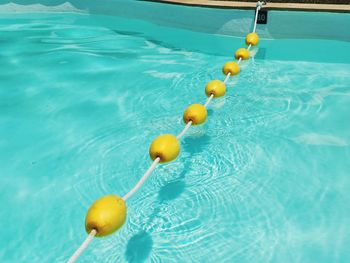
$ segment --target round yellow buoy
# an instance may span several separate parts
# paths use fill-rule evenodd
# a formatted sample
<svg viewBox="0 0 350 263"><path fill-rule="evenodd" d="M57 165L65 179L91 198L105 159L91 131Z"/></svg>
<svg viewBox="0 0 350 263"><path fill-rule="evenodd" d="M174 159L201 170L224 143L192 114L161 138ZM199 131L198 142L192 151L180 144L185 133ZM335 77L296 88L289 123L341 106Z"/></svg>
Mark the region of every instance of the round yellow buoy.
<svg viewBox="0 0 350 263"><path fill-rule="evenodd" d="M204 123L207 117L207 112L206 107L200 104L192 104L186 109L183 115L183 119L185 123L187 123L191 120L193 125L198 125Z"/></svg>
<svg viewBox="0 0 350 263"><path fill-rule="evenodd" d="M237 59L241 58L243 60L248 60L250 56L249 51L247 49L243 48L239 48L235 53L235 58Z"/></svg>
<svg viewBox="0 0 350 263"><path fill-rule="evenodd" d="M227 75L229 73L232 75L230 76L236 75L240 72L240 68L238 64L239 63L233 62L235 61L231 61L226 63L225 63L222 70L225 75Z"/></svg>
<svg viewBox="0 0 350 263"><path fill-rule="evenodd" d="M96 230L96 237L102 237L111 234L120 228L124 223L126 219L127 208L124 200L118 196L112 195L107 195L95 201L89 209L86 216L85 223L85 227L88 234L94 229Z"/></svg>
<svg viewBox="0 0 350 263"><path fill-rule="evenodd" d="M247 33L246 40L246 44L249 45L256 46L259 42L259 36L255 33L249 33L248 35Z"/></svg>
<svg viewBox="0 0 350 263"><path fill-rule="evenodd" d="M180 151L180 144L177 138L173 135L169 134L165 134L165 135L158 136L152 143L150 147L149 152L151 159L154 160L158 157L160 158L160 163L170 162L171 161L175 159L178 155Z"/></svg>
<svg viewBox="0 0 350 263"><path fill-rule="evenodd" d="M226 94L226 88L225 83L219 80L214 80L212 81L211 81L206 85L205 92L208 97L209 97L212 95L214 95L214 97L220 97Z"/></svg>

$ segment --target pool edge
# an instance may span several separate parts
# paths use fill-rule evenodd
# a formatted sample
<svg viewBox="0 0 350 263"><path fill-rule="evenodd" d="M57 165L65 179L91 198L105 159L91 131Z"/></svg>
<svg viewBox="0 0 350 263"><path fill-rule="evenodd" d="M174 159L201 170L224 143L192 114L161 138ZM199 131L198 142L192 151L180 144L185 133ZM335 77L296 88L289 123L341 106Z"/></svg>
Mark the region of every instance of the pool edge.
<svg viewBox="0 0 350 263"><path fill-rule="evenodd" d="M321 12L350 13L350 5L342 4L313 4L291 3L267 3L266 8L271 10L288 11L298 11ZM202 0L198 1L194 0L140 0L138 1L155 2L168 4L181 5L202 7L232 9L255 9L256 3L254 2L240 2L230 1Z"/></svg>

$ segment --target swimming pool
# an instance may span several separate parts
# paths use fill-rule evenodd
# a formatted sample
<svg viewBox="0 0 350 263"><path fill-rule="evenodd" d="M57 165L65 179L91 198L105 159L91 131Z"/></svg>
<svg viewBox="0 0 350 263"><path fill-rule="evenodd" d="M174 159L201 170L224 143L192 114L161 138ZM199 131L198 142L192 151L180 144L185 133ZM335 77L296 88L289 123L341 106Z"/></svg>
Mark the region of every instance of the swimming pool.
<svg viewBox="0 0 350 263"><path fill-rule="evenodd" d="M140 191L128 203L128 221L119 232L106 238L96 240L80 258L80 262L260 262L346 262L350 256L349 165L350 117L350 43L345 34L344 39L319 37L262 38L256 58L242 64L242 73L229 82L227 96L210 104L208 121L204 126L192 127L182 142L181 154L176 161L159 167ZM0 13L0 53L2 64L0 75L0 188L2 236L0 243L0 262L64 262L85 237L84 218L88 207L99 197L109 193L123 195L132 187L149 165L148 148L151 141L161 133L179 133L183 127L181 114L190 103L205 103L204 85L212 79L222 79L221 67L243 43L242 36L191 29L186 26L176 27L153 20L79 13ZM160 8L158 4L151 3L149 7ZM185 12L188 8L172 7Z"/></svg>

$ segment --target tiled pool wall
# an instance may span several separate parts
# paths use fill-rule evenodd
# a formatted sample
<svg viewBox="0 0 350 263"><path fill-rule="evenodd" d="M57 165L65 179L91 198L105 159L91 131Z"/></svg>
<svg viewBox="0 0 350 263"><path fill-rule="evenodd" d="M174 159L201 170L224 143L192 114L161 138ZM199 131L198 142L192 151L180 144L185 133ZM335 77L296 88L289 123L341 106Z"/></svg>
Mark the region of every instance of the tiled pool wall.
<svg viewBox="0 0 350 263"><path fill-rule="evenodd" d="M135 18L149 21L162 25L187 29L194 31L223 35L244 36L252 27L253 22L254 10L223 9L199 7L192 7L133 0L73 0L69 1L59 0L20 0L16 1L0 0L0 12L21 12L62 11L69 12L74 11L98 14L113 15ZM350 41L350 13L344 13L310 12L285 11L274 11L270 10L268 16L268 25L259 25L259 33L262 38L269 38L273 39L286 38L329 39L334 40Z"/></svg>

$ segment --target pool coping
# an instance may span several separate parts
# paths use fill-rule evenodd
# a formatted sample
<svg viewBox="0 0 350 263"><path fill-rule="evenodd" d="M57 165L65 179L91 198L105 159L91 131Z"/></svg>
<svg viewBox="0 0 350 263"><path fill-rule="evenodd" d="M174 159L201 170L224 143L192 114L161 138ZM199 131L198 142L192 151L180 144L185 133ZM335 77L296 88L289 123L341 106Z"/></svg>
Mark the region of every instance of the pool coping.
<svg viewBox="0 0 350 263"><path fill-rule="evenodd" d="M270 10L279 10L294 11L327 12L341 12L350 13L350 5L342 4L314 4L292 3L267 3L266 7ZM252 9L256 7L256 2L239 2L235 1L215 0L141 0L144 1L157 2L170 4L205 7L218 8L244 9Z"/></svg>

